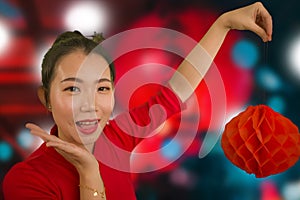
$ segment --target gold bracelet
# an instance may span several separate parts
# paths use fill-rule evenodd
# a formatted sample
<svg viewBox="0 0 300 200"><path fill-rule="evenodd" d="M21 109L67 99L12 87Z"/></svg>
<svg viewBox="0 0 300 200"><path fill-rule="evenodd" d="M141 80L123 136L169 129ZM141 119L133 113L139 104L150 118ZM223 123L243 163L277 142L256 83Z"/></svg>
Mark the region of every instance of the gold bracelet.
<svg viewBox="0 0 300 200"><path fill-rule="evenodd" d="M93 192L93 196L95 197L99 195L100 194L102 199L106 198L105 197L105 186L102 192L98 192L98 190L87 186L85 185L79 185L79 187L81 187L85 189L87 189Z"/></svg>

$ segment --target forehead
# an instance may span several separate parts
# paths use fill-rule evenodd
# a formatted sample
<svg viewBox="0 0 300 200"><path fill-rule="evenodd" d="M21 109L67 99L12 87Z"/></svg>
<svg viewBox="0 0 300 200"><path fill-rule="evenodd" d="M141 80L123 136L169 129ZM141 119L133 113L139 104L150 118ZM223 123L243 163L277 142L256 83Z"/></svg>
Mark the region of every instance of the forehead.
<svg viewBox="0 0 300 200"><path fill-rule="evenodd" d="M108 63L103 56L100 55L95 53L86 54L82 51L78 50L78 51L73 52L62 57L57 64L56 68L57 76L61 76L65 77L68 76L84 78L91 79L97 79L100 77L104 76L108 76L107 79L110 76L109 65Z"/></svg>

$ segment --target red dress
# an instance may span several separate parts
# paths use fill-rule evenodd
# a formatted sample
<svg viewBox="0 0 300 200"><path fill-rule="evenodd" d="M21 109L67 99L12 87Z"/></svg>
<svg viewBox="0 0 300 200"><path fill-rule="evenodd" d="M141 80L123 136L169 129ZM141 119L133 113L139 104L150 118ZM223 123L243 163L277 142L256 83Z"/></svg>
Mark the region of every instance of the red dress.
<svg viewBox="0 0 300 200"><path fill-rule="evenodd" d="M106 195L108 200L132 200L136 199L130 172L130 153L142 139L141 130L143 135L148 134L162 123L168 117L181 111L183 107L181 103L175 95L168 89L164 87L159 94L153 97L146 103L139 107L118 116L105 127L95 146L95 150L94 154L99 161L100 172L106 189ZM42 199L45 200L49 199L62 200L74 200L79 199L79 177L75 167L66 160L52 148L48 148L44 143L25 160L15 165L7 174L4 179L3 185L3 189L5 200L15 200L19 199L26 200ZM50 134L57 134L57 129L55 125ZM155 105L158 104L164 108L164 113Z"/></svg>

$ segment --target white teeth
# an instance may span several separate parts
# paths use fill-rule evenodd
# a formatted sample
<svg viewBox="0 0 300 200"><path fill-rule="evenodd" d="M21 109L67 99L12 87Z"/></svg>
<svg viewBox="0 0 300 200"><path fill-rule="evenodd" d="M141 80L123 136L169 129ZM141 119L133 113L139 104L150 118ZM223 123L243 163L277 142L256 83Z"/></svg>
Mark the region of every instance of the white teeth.
<svg viewBox="0 0 300 200"><path fill-rule="evenodd" d="M98 123L98 121L94 121L90 122L77 122L78 125L94 125Z"/></svg>

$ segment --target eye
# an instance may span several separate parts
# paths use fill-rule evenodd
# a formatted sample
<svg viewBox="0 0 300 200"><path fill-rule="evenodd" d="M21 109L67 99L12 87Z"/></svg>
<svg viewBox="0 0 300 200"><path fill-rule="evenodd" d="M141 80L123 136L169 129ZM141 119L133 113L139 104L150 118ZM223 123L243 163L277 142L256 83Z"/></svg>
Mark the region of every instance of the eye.
<svg viewBox="0 0 300 200"><path fill-rule="evenodd" d="M99 87L98 90L100 92L107 92L111 90L111 88L109 87Z"/></svg>
<svg viewBox="0 0 300 200"><path fill-rule="evenodd" d="M65 88L64 91L75 92L80 92L80 89L79 88L74 86L72 86Z"/></svg>

